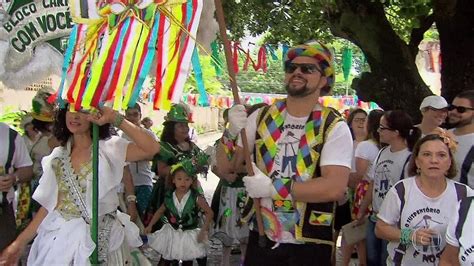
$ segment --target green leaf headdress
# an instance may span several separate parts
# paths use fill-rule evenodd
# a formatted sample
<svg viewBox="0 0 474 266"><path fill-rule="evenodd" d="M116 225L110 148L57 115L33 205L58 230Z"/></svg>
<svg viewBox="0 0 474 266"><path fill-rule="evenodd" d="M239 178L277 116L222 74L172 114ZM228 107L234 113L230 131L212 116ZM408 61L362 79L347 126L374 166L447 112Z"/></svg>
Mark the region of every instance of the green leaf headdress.
<svg viewBox="0 0 474 266"><path fill-rule="evenodd" d="M182 169L190 176L195 178L197 174L202 173L207 173L208 167L208 161L209 157L206 153L201 152L199 153L193 157L187 157L183 159L177 163L172 166L171 165L171 169L170 174L174 174L177 170Z"/></svg>

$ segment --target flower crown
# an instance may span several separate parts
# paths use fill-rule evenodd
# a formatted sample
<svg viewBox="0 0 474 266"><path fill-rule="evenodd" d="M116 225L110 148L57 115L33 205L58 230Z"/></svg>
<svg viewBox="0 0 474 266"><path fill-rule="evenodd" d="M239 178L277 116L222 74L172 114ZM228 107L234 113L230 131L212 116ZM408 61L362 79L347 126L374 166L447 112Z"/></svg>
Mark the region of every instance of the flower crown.
<svg viewBox="0 0 474 266"><path fill-rule="evenodd" d="M444 129L438 127L434 130L433 130L432 134L438 135L453 153L454 152L458 149L457 148L458 143L455 139L455 137L453 133Z"/></svg>

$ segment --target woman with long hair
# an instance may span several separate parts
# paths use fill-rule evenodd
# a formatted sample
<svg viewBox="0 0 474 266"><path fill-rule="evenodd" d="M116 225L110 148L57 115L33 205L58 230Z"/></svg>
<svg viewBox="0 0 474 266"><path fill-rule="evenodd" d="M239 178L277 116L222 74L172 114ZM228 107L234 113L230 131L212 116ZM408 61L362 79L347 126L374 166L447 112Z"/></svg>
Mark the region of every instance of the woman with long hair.
<svg viewBox="0 0 474 266"><path fill-rule="evenodd" d="M447 132L441 129L438 133L425 136L415 145L408 169L408 173L411 178L407 178L396 183L388 192L379 210L375 232L378 237L389 241L387 248L389 256L386 264L401 265L437 265L441 254L446 245L445 235L450 217L456 214L456 203L465 197L469 189L466 185L455 182L451 180L456 174L456 167L453 157L453 151L455 147L454 136L449 136Z"/></svg>
<svg viewBox="0 0 474 266"><path fill-rule="evenodd" d="M372 204L372 215L369 216L366 234L367 256L367 261L368 265L385 265L387 256L386 247L387 241L377 238L374 233L378 213L386 194L393 185L400 180L408 177L405 172L411 153L413 147L421 133L419 129L413 126L411 118L405 111L400 110L386 111L381 118L378 130L380 137L380 142L389 145L382 148L378 154L370 171L367 175L370 180L368 191L363 199L359 213L359 221L364 216L369 205Z"/></svg>
<svg viewBox="0 0 474 266"><path fill-rule="evenodd" d="M351 111L347 119L347 123L351 132L353 140L353 152L360 142L364 141L367 137L367 133L365 128L365 124L367 117L367 111L358 108ZM344 198L339 201L336 208L336 212L334 228L335 230L333 238L335 242L342 227L352 221L351 214L351 209L352 201L353 197L354 187L349 187L346 193ZM351 175L355 170L355 158L353 153L351 169ZM352 253L353 245L350 245L352 249L347 251L349 259ZM343 251L345 247L350 248L342 241Z"/></svg>
<svg viewBox="0 0 474 266"><path fill-rule="evenodd" d="M90 263L89 258L96 247L91 238L90 228L92 205L92 123L99 124L99 207L99 231L98 250L100 263L112 265L124 265L131 262L129 248L141 246L141 242L136 225L130 221L130 216L116 211L119 204L116 191L122 179L124 167L127 161L136 161L148 158L159 152L160 146L152 137L143 130L127 121L117 112L107 107L102 107L98 113L93 114L71 111L64 109L58 111L54 128L54 135L62 143L48 156L43 158L42 165L44 171L33 197L41 206L38 212L29 225L3 253L1 261L9 265L15 263L27 244L35 238L28 257L28 264L35 265L86 265ZM134 143L131 143L119 137L110 135L110 126L111 122L127 134Z"/></svg>
<svg viewBox="0 0 474 266"><path fill-rule="evenodd" d="M359 143L355 149L354 162L355 160L355 168L349 177L349 187L354 189L354 197L352 209L352 217L356 220L359 216L360 205L363 197L365 196L369 186L369 181L367 177L367 174L370 170L381 146L378 131L380 119L384 112L381 110L372 110L368 115L364 125L367 133L367 139ZM357 249L359 265L366 265L366 249L365 240L359 241L358 243L351 245L345 245L343 240L342 252L343 258L343 265L349 265L351 254L355 246ZM366 212L360 216L364 216L368 213Z"/></svg>
<svg viewBox="0 0 474 266"><path fill-rule="evenodd" d="M152 195L146 213L144 225L147 226L153 216L162 204L164 200L166 192L166 188L165 184L170 177L171 166L186 158L194 158L203 152L198 146L189 139L189 128L188 123L192 123L191 112L187 105L180 103L178 104L173 104L170 110L165 117L164 127L160 139L161 148L160 153L156 155L153 161L154 166L152 168L159 177L157 181L154 185ZM154 231L159 230L163 224L160 219L154 225L152 229ZM205 265L207 257L197 259L199 265ZM203 194L202 188L198 185L198 193Z"/></svg>

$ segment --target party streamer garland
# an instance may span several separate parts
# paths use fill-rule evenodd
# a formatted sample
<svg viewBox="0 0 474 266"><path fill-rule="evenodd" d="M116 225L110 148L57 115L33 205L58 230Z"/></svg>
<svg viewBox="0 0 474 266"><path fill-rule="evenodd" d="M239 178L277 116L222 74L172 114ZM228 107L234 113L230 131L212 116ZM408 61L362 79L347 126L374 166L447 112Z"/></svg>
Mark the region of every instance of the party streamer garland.
<svg viewBox="0 0 474 266"><path fill-rule="evenodd" d="M172 101L179 101L189 70L192 56L195 51L195 39L204 0L123 0L101 1L97 2L90 0L71 0L70 4L72 17L76 24L70 36L62 70L62 78L58 93L58 102L62 105L66 101L72 104L76 110L93 108L106 101L113 101L113 109L120 110L136 104L147 75L156 64L156 91L154 99L154 109L169 110Z"/></svg>

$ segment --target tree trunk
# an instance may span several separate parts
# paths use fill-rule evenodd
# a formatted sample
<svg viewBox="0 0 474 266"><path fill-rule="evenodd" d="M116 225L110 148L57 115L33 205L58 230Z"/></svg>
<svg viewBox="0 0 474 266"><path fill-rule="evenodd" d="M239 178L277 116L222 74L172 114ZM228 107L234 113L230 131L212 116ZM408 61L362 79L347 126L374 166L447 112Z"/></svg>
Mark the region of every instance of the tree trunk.
<svg viewBox="0 0 474 266"><path fill-rule="evenodd" d="M454 1L438 0L434 0L434 8L435 22L440 35L440 40L442 63L441 72L442 94L449 103L461 91L474 89L474 0L460 0Z"/></svg>
<svg viewBox="0 0 474 266"><path fill-rule="evenodd" d="M415 61L416 54L412 54L409 47L395 32L385 16L383 6L376 1L365 0L357 1L336 1L339 9L330 13L330 20L331 30L335 36L345 38L359 46L364 53L371 68L371 72L362 74L360 78L354 79L352 86L361 100L375 102L385 110L402 109L406 111L416 120L420 119L419 105L425 96L432 94L420 76Z"/></svg>

